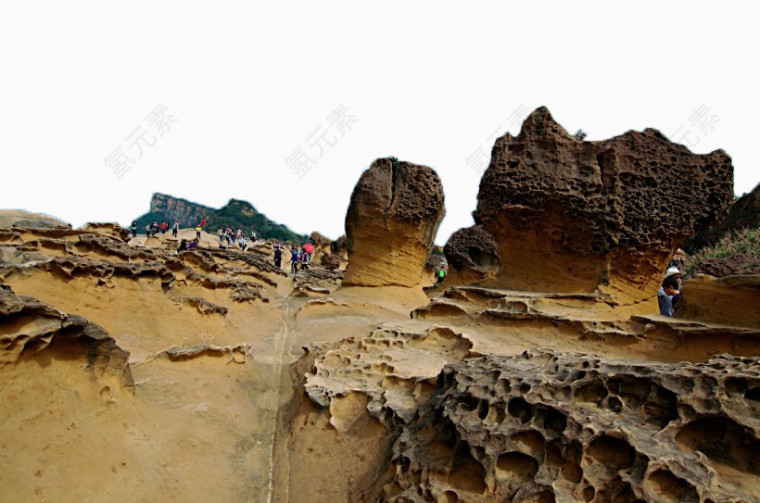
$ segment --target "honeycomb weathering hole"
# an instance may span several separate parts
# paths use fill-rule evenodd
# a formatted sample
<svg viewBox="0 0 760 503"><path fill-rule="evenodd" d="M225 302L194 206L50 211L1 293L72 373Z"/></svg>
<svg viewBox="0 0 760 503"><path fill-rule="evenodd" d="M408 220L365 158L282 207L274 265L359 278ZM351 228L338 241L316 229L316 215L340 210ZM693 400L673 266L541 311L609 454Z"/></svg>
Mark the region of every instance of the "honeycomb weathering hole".
<svg viewBox="0 0 760 503"><path fill-rule="evenodd" d="M521 444L535 456L537 456L543 453L545 448L545 439L540 433L534 430L525 430L513 434L511 438L515 443Z"/></svg>
<svg viewBox="0 0 760 503"><path fill-rule="evenodd" d="M604 464L616 469L623 469L631 467L634 463L635 457L635 452L632 446L626 440L606 435L602 435L591 442L587 452L590 457L599 463Z"/></svg>
<svg viewBox="0 0 760 503"><path fill-rule="evenodd" d="M658 497L665 501L676 503L695 503L699 501L699 497L695 488L690 484L667 470L659 469L648 476L648 484L652 489L658 493Z"/></svg>
<svg viewBox="0 0 760 503"><path fill-rule="evenodd" d="M534 458L526 454L514 451L499 455L496 465L498 474L503 478L514 478L523 481L528 481L533 479L537 472L539 467L538 461Z"/></svg>
<svg viewBox="0 0 760 503"><path fill-rule="evenodd" d="M760 475L760 441L745 428L738 423L728 418L720 417L709 417L692 421L685 426L676 434L675 439L677 443L689 449L697 450L703 453L712 461L730 466L738 470L753 474Z"/></svg>
<svg viewBox="0 0 760 503"><path fill-rule="evenodd" d="M546 430L559 434L563 432L567 425L567 420L565 414L557 410L553 409L549 409L546 413L544 419L544 426Z"/></svg>
<svg viewBox="0 0 760 503"><path fill-rule="evenodd" d="M519 397L517 397L510 400L507 409L509 414L513 417L519 419L522 423L526 423L532 419L533 413L533 408L527 401Z"/></svg>
<svg viewBox="0 0 760 503"><path fill-rule="evenodd" d="M524 498L515 498L514 503L556 503L555 495L551 489L546 489L542 491L528 496Z"/></svg>
<svg viewBox="0 0 760 503"><path fill-rule="evenodd" d="M583 475L583 471L579 465L573 462L568 462L561 470L562 475L565 479L577 484L582 480Z"/></svg>

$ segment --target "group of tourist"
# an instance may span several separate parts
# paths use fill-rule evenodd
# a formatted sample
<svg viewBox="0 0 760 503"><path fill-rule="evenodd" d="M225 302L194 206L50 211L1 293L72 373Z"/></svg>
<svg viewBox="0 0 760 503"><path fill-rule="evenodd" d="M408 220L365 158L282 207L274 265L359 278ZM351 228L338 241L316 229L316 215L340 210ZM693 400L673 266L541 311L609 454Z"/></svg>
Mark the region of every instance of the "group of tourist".
<svg viewBox="0 0 760 503"><path fill-rule="evenodd" d="M220 249L225 249L229 246L237 244L240 248L240 249L244 251L248 245L245 237L241 229L233 230L232 226L224 226L218 230L219 242ZM255 242L257 238L254 230L251 230L250 237L251 241Z"/></svg>
<svg viewBox="0 0 760 503"><path fill-rule="evenodd" d="M185 239L182 239L180 245L177 250L177 253L184 251L192 250L198 248L199 242L200 241L196 238L189 242Z"/></svg>
<svg viewBox="0 0 760 503"><path fill-rule="evenodd" d="M674 258L666 272L657 296L660 314L672 317L681 294L682 277L678 265L683 265ZM224 249L235 244L243 251L247 248L248 244L241 229L234 230L231 226L222 226L218 232L220 249ZM295 275L300 264L302 270L307 270L311 259L311 254L296 244L290 251L291 272ZM195 249L199 246L202 231L206 228L206 219L205 215L196 227L196 238L190 242L184 238L181 242L177 252ZM165 235L169 228L169 223L165 221L154 221L144 227L147 236L154 236L160 233ZM274 243L274 263L277 268L281 268L282 264L283 247L278 243ZM443 263L435 273L436 281L434 286L438 287L442 284L446 275L446 267ZM173 237L177 237L180 223L176 219L171 227ZM138 228L137 222L133 221L131 227L132 237L136 237ZM255 230L251 230L250 238L254 243L257 239Z"/></svg>
<svg viewBox="0 0 760 503"><path fill-rule="evenodd" d="M290 254L291 271L294 275L297 273L299 264L303 270L308 270L309 263L311 262L311 253L303 249L297 244L292 247ZM279 243L275 243L274 248L274 263L277 268L281 268L282 262L283 247Z"/></svg>
<svg viewBox="0 0 760 503"><path fill-rule="evenodd" d="M151 223L146 225L144 229L147 237L155 237L159 232L162 234L166 234L170 225L168 221L162 221L159 225L158 221L154 221ZM171 227L173 237L177 238L179 227L179 223L176 219ZM131 225L131 232L133 238L137 237L138 227L137 222L133 221Z"/></svg>

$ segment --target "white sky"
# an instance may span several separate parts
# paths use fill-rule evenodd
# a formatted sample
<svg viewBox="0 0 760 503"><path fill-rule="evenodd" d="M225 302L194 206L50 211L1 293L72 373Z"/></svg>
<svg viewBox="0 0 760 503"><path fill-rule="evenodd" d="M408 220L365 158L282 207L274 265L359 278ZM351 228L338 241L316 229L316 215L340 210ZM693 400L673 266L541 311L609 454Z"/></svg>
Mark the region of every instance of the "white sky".
<svg viewBox="0 0 760 503"><path fill-rule="evenodd" d="M87 221L117 221L125 225L147 210L152 192L163 192L218 208L234 197L250 201L259 211L301 233L317 230L334 239L342 234L350 194L360 174L378 157L390 156L435 168L443 182L447 209L436 242L442 245L453 231L472 224L480 173L471 167L479 147L489 154L496 132L516 134L526 114L544 104L568 131L585 130L589 140L602 140L632 129L656 128L702 154L721 147L734 158L736 194L750 191L760 180L755 120L760 114L756 50L760 45L753 3L677 2L444 2L259 2L99 2L4 2L0 8L0 209L18 208L55 215L77 226ZM135 163L120 178L106 166L104 159L119 148ZM316 162L300 179L285 160L299 148ZM147 116L162 103L174 120L162 136ZM327 117L341 105L354 120L343 133Z"/></svg>

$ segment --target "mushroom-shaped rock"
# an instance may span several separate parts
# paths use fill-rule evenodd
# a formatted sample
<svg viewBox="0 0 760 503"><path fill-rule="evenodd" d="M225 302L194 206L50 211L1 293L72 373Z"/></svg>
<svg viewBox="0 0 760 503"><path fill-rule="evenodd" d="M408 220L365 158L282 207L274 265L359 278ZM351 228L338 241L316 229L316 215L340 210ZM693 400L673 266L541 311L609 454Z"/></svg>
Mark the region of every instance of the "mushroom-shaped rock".
<svg viewBox="0 0 760 503"><path fill-rule="evenodd" d="M671 142L656 130L632 131L605 141L586 142L569 135L552 117L546 108L540 107L526 119L518 136L505 135L497 140L492 152L491 162L481 181L477 209L473 214L476 223L495 240L500 270L483 281L483 285L522 290L553 292L606 292L626 303L653 296L663 271L679 244L696 230L707 227L724 215L733 198L733 168L729 156L721 150L703 155L692 154L686 147Z"/></svg>
<svg viewBox="0 0 760 503"><path fill-rule="evenodd" d="M364 286L399 286L410 287L419 285L426 261L432 249L434 237L445 212L442 185L438 176L431 168L400 161L393 158L377 159L362 175L353 192L346 219L347 246L349 261L343 285Z"/></svg>

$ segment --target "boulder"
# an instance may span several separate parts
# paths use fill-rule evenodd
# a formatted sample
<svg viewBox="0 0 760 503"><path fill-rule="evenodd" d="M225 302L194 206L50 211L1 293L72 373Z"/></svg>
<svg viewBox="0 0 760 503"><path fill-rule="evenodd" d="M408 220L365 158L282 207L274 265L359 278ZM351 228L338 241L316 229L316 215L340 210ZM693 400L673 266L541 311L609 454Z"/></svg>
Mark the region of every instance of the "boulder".
<svg viewBox="0 0 760 503"><path fill-rule="evenodd" d="M495 242L495 255L488 239L477 229L452 237L448 259L463 276L483 276L482 266L466 256L486 257L489 270L482 285L519 290L551 292L606 293L613 302L635 303L652 297L674 252L687 236L710 225L724 215L733 198L733 168L729 156L721 150L703 155L692 154L686 147L671 142L656 130L632 131L605 141L583 141L568 134L552 117L546 108L540 107L526 119L518 136L505 135L497 140L492 152L491 162L481 181L477 209L473 214L476 224ZM463 254L463 237L481 236L478 240L487 243Z"/></svg>
<svg viewBox="0 0 760 503"><path fill-rule="evenodd" d="M410 287L419 285L426 261L432 250L434 237L445 212L443 191L439 177L431 168L399 161L394 158L377 159L362 175L353 192L346 218L347 247L349 262L343 284L357 286L397 286Z"/></svg>
<svg viewBox="0 0 760 503"><path fill-rule="evenodd" d="M500 261L497 251L497 246L493 236L484 230L482 226L476 225L471 227L460 229L451 235L443 250L450 267L450 273L457 276L450 276L449 280L456 283L468 283L475 282L492 277L500 268Z"/></svg>

